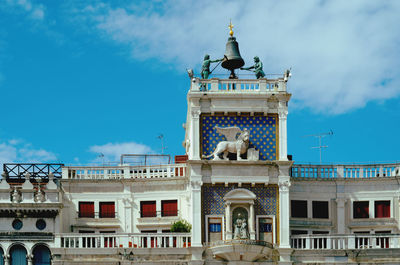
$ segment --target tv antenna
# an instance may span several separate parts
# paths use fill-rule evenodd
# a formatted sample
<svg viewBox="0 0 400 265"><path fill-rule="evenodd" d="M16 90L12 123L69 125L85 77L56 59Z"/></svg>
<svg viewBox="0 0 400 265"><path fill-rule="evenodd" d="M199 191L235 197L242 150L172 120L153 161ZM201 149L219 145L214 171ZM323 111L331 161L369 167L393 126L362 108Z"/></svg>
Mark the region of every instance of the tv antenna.
<svg viewBox="0 0 400 265"><path fill-rule="evenodd" d="M328 148L328 145L323 145L322 142L322 138L328 136L332 136L334 134L332 130L329 131L329 132L317 134L304 135L303 137L314 137L318 138L318 146L310 147L313 149L319 149L320 163L321 165L322 163L322 151L324 148Z"/></svg>
<svg viewBox="0 0 400 265"><path fill-rule="evenodd" d="M158 136L156 137L161 140L161 154L164 154L164 151L166 148L164 144L164 136L165 135L161 134Z"/></svg>

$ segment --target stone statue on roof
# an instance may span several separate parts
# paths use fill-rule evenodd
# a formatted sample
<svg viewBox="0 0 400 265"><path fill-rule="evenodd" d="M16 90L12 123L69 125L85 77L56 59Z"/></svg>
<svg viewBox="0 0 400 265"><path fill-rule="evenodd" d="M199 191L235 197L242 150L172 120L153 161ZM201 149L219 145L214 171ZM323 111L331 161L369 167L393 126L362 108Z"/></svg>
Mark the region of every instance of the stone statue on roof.
<svg viewBox="0 0 400 265"><path fill-rule="evenodd" d="M254 69L254 73L255 73L257 79L262 78L266 75L265 74L263 70L263 65L258 56L255 56L254 59L255 64L253 66L247 67L243 67L239 69L244 70L249 70Z"/></svg>
<svg viewBox="0 0 400 265"><path fill-rule="evenodd" d="M208 78L212 71L210 73L210 67L211 63L220 62L224 59L210 60L210 57L207 53L204 57L203 63L202 66L201 75L202 79L208 79Z"/></svg>

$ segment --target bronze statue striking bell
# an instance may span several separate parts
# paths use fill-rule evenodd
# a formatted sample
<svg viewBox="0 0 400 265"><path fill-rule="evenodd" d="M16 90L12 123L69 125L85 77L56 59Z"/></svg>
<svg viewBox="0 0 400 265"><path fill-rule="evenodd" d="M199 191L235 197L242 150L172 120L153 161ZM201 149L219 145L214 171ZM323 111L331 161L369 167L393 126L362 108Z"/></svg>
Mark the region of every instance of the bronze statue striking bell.
<svg viewBox="0 0 400 265"><path fill-rule="evenodd" d="M234 70L239 68L243 66L245 64L240 54L238 44L235 37L232 36L228 38L228 41L226 45L225 57L222 63L222 67L231 71L230 79L236 79L237 77L234 72Z"/></svg>

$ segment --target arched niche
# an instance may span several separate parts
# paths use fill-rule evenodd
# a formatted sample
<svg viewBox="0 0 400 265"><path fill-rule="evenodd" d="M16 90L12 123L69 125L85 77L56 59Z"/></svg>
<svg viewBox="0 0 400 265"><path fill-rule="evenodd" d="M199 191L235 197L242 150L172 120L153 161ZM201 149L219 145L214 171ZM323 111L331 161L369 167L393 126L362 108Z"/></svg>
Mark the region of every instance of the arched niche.
<svg viewBox="0 0 400 265"><path fill-rule="evenodd" d="M33 257L33 265L51 265L51 253L49 249L46 245L42 244L37 244L39 245L34 246L32 253Z"/></svg>
<svg viewBox="0 0 400 265"><path fill-rule="evenodd" d="M4 265L4 252L2 247L0 245L0 265Z"/></svg>
<svg viewBox="0 0 400 265"><path fill-rule="evenodd" d="M248 235L247 237L250 239L255 239L255 228L254 201L257 197L254 193L249 190L243 188L239 188L230 191L224 196L225 206L225 215L227 227L226 228L226 239L235 239L235 232L242 224L247 227ZM239 222L237 214L241 211L243 216L241 216ZM237 235L238 231L236 231L236 239L238 239ZM243 233L241 237L242 240L244 238ZM244 227L241 231L243 231Z"/></svg>
<svg viewBox="0 0 400 265"><path fill-rule="evenodd" d="M9 251L10 261L10 265L27 265L27 252L24 246L20 244L16 244L12 246Z"/></svg>

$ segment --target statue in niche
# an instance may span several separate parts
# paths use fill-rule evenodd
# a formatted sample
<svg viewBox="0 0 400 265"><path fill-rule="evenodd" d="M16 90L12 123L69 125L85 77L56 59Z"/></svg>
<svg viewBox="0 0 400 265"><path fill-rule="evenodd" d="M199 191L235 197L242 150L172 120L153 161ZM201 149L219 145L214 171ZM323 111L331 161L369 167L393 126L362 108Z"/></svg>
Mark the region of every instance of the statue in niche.
<svg viewBox="0 0 400 265"><path fill-rule="evenodd" d="M221 127L215 126L217 133L223 134L228 141L222 141L218 143L213 153L207 156L203 156L203 158L208 158L213 156L213 160L220 160L220 155L223 154L223 159L228 161L228 153L237 153L237 160L242 160L240 155L246 153L249 146L249 137L250 139L249 131L244 127L243 131L239 128L235 126L231 127Z"/></svg>
<svg viewBox="0 0 400 265"><path fill-rule="evenodd" d="M239 212L235 221L234 228L234 239L247 239L249 238L247 228L247 222L245 217L240 213Z"/></svg>

